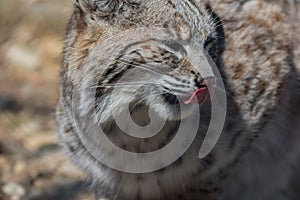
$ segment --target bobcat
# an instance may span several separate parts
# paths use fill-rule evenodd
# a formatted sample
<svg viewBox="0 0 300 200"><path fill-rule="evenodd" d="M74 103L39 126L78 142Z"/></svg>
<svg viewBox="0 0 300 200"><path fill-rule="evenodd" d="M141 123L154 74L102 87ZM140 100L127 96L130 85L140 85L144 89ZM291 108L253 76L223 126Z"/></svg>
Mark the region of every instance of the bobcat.
<svg viewBox="0 0 300 200"><path fill-rule="evenodd" d="M122 200L182 199L231 200L299 199L300 195L297 189L300 179L299 165L300 147L300 86L299 75L293 65L293 47L287 18L278 6L262 1L243 1L167 0L76 0L74 11L68 26L61 75L60 97L57 109L57 118L60 140L73 161L85 170L93 179L97 199ZM101 162L94 154L108 161L129 165L132 161L125 158L114 159L118 152L113 151L100 155L106 143L98 138L97 133L101 128L112 143L120 148L133 153L148 153L162 148L171 142L176 136L181 122L198 112L194 106L199 104L201 117L195 138L189 148L176 160L169 165L156 170L137 173L115 169ZM211 107L214 98L213 91L217 92L219 81L224 83L227 109L224 128L216 146L203 158L199 159L198 152L204 140L212 114ZM166 117L165 124L157 135L148 138L136 137L126 134L118 126L114 116L121 116L129 107L132 120L143 128L153 121L152 113L158 121ZM83 141L83 137L96 145L91 151ZM193 124L185 129L185 133L192 134ZM221 77L217 77L214 67L220 72ZM125 127L129 122L122 118Z"/></svg>

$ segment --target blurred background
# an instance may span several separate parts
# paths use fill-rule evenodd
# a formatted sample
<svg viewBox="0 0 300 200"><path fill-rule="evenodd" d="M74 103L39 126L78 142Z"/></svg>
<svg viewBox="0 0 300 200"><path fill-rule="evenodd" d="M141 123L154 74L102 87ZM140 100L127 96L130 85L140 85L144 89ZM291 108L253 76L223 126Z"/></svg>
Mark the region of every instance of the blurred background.
<svg viewBox="0 0 300 200"><path fill-rule="evenodd" d="M0 0L0 200L83 200L93 199L93 192L89 188L89 182L81 171L73 165L63 153L59 147L56 135L56 126L54 117L55 107L58 98L59 78L59 70L65 30L72 8L72 0ZM300 60L300 31L299 18L294 5L284 7L292 14L290 20L294 27L294 38L296 61L299 68Z"/></svg>
<svg viewBox="0 0 300 200"><path fill-rule="evenodd" d="M58 145L56 134L56 125L54 115L58 95L59 81L59 70L65 30L72 8L72 0L0 0L0 200L74 200L93 199L92 191L89 191L89 183L82 172L73 165L63 153Z"/></svg>

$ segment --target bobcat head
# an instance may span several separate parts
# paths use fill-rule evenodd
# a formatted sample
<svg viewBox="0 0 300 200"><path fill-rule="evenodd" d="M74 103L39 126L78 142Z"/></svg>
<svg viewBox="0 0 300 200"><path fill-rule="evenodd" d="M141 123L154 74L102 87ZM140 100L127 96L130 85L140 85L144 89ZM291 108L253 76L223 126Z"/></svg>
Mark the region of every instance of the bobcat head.
<svg viewBox="0 0 300 200"><path fill-rule="evenodd" d="M104 0L77 0L73 17L77 23L71 23L66 50L69 57L65 63L73 76L69 78L77 90L81 100L81 108L83 112L88 110L95 109L101 124L110 119L112 112L119 114L131 104L135 110L140 105L151 107L161 116L167 116L169 120L177 118L180 114L178 107L181 100L183 106L197 101L202 103L209 99L209 93L214 93L216 78L213 69L214 65L221 66L221 55L225 47L224 34L221 22L217 16L213 13L208 4L204 8L201 1L195 3L182 1L144 1L134 0L126 1L116 0L112 1ZM186 109L191 106L187 105Z"/></svg>

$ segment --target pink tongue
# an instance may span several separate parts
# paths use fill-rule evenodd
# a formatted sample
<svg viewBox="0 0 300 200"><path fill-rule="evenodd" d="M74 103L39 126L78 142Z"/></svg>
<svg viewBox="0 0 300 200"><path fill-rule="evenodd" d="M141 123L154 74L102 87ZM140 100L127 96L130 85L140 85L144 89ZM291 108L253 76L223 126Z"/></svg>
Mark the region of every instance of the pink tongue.
<svg viewBox="0 0 300 200"><path fill-rule="evenodd" d="M205 87L206 88L201 88L195 91L192 95L188 100L184 101L185 104L189 104L196 103L201 104L205 102L209 97L208 89Z"/></svg>

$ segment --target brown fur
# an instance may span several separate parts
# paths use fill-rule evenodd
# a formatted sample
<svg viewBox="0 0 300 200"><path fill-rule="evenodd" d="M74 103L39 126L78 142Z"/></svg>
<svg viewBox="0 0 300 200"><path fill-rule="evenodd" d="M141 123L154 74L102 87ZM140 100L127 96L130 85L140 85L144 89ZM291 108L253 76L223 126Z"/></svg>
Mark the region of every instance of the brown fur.
<svg viewBox="0 0 300 200"><path fill-rule="evenodd" d="M298 103L300 99L300 80L294 69L292 39L288 18L278 6L262 1L225 1L211 0L211 8L220 18L223 23L227 45L223 57L215 60L225 80L228 91L228 113L224 132L212 153L202 160L191 159L198 151L198 139L185 156L166 168L156 172L141 174L131 174L115 171L103 165L90 155L80 140L72 109L85 106L72 103L82 99L85 83L95 79L100 86L110 81L114 82L120 78L117 72L110 78L110 73L118 69L122 72L130 66L116 60L112 61L104 58L111 56L133 60L142 66L152 61L177 65L174 55L165 53L155 42L143 44L140 51L133 52L123 47L136 40L144 42L159 28L165 28L172 39L185 40L192 36L200 43L204 42L216 28L207 17L207 1L197 0L189 1L203 17L200 25L194 19L194 11L178 9L183 13L171 12L180 4L175 0L155 0L151 1L133 0L123 1L119 0L111 1L103 7L97 8L92 0L78 0L69 24L61 73L61 92L57 112L57 117L61 141L72 159L94 178L97 197L106 197L110 200L134 199L139 200L166 199L244 200L285 199L300 199L290 185L294 182L293 169L299 165L300 156L299 139L300 109ZM169 141L162 135L156 136L157 141L152 143L146 140L141 143L114 134L116 131L113 126L105 128L111 130L111 139L117 144L125 149L140 152L147 152L148 147L157 147ZM174 70L177 76L187 74L197 78L199 73L192 64L198 56L192 55L184 58L178 71ZM99 99L110 91L99 87L93 98ZM144 71L131 78L132 82L144 76L146 80L150 79ZM88 104L89 98L81 104ZM100 106L108 102L100 101ZM184 14L190 17L185 20ZM139 92L133 91L132 96ZM170 138L174 133L168 133ZM137 114L136 119L142 118ZM83 115L86 110L79 114ZM122 53L118 54L120 48Z"/></svg>

